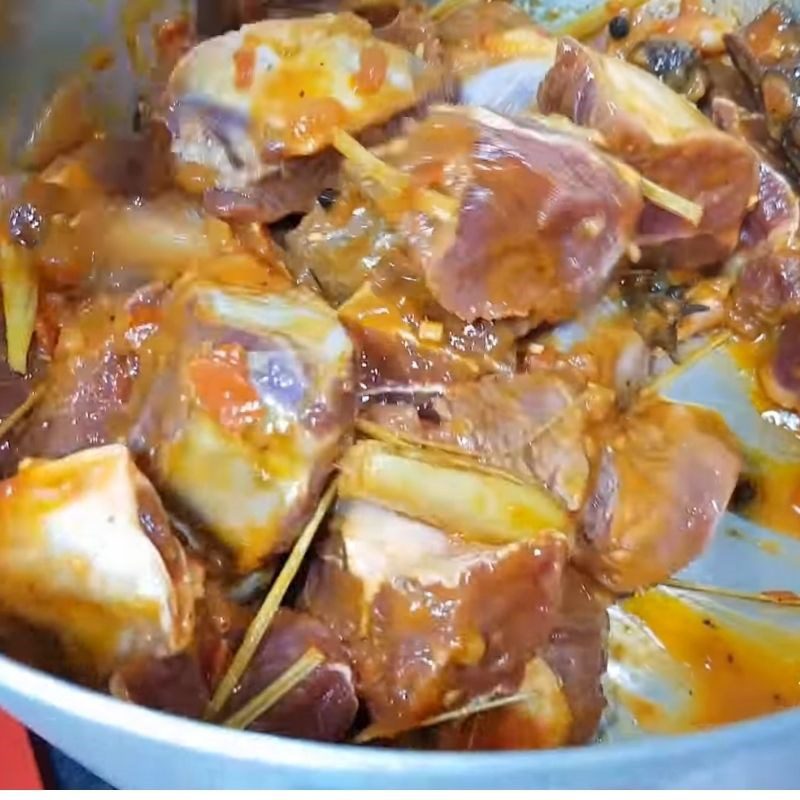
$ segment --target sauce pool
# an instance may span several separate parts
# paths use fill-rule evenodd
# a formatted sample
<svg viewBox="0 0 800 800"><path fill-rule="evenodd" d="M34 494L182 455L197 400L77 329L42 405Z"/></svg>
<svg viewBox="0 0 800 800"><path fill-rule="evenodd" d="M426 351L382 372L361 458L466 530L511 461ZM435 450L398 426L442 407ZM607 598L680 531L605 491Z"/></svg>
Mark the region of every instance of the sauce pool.
<svg viewBox="0 0 800 800"><path fill-rule="evenodd" d="M688 670L690 699L686 713L676 718L647 699L625 694L625 702L643 729L660 732L676 732L703 729L772 713L800 705L800 631L791 632L744 620L738 631L706 611L662 591L655 590L628 600L622 606L643 621L672 658Z"/></svg>

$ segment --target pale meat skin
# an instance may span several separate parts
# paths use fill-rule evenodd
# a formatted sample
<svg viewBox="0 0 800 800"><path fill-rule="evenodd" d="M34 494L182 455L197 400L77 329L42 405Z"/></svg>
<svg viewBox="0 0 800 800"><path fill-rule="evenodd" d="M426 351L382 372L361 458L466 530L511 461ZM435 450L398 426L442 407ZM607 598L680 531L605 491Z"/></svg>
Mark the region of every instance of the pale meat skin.
<svg viewBox="0 0 800 800"><path fill-rule="evenodd" d="M71 669L86 681L97 682L126 659L144 655L167 655L184 647L192 634L194 597L186 556L171 532L166 514L153 488L136 468L125 446L113 445L81 452L61 460L25 462L16 476L0 484L0 577L0 611L57 634Z"/></svg>
<svg viewBox="0 0 800 800"><path fill-rule="evenodd" d="M520 685L527 661L548 642L561 594L560 578L566 556L564 541L545 534L530 540L498 547L464 542L437 529L372 504L358 501L341 507L333 534L313 566L304 593L304 606L341 636L354 661L358 691L370 712L372 723L386 735L397 734L450 707L458 707L470 699L496 692L511 693Z"/></svg>
<svg viewBox="0 0 800 800"><path fill-rule="evenodd" d="M624 419L600 432L600 452L595 464L590 492L578 520L576 563L612 592L623 594L663 581L699 555L707 545L732 496L742 464L738 449L721 420L711 411L650 399L631 411Z"/></svg>
<svg viewBox="0 0 800 800"><path fill-rule="evenodd" d="M131 445L156 483L192 521L228 550L238 571L246 572L257 568L264 560L289 548L315 505L353 422L353 348L334 312L312 294L299 289L271 292L198 283L177 292L169 307L169 323L162 334L173 341L145 398L135 427L129 433Z"/></svg>
<svg viewBox="0 0 800 800"><path fill-rule="evenodd" d="M197 45L179 62L170 79L165 96L165 114L173 135L172 151L182 163L202 166L214 174L217 188L240 189L278 171L281 159L317 154L331 144L334 127L356 133L386 122L399 113L414 107L435 84L425 64L407 51L375 38L367 21L344 12L302 19L261 21Z"/></svg>
<svg viewBox="0 0 800 800"><path fill-rule="evenodd" d="M598 130L609 149L650 180L702 206L704 215L697 226L649 203L639 223L639 241L644 258L661 267L691 268L713 265L728 257L737 245L742 220L758 199L759 177L757 159L746 143L718 130L697 109L650 74L626 62L597 53L569 38L560 41L556 61L539 89L539 107L543 112L562 114L578 124Z"/></svg>

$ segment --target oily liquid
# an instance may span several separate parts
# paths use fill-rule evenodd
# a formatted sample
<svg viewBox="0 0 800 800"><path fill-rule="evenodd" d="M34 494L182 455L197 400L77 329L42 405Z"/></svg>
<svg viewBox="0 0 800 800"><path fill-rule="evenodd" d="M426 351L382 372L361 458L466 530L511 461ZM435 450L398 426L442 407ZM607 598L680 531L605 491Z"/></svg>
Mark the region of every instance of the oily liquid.
<svg viewBox="0 0 800 800"><path fill-rule="evenodd" d="M764 527L800 538L800 461L779 461L760 453L748 455L747 475L753 483L756 490L754 498L737 511L747 518ZM766 337L753 341L739 340L730 345L729 352L742 371L755 376L760 366L770 359L772 344ZM767 396L756 378L751 394L753 405L759 413L773 415L782 413Z"/></svg>
<svg viewBox="0 0 800 800"><path fill-rule="evenodd" d="M686 713L677 717L644 698L626 695L623 699L643 729L658 732L680 732L707 728L780 711L800 704L800 632L788 632L751 622L743 622L740 630L735 630L707 612L663 591L654 590L626 601L624 608L642 620L674 660L688 669L690 679L686 687L690 697Z"/></svg>

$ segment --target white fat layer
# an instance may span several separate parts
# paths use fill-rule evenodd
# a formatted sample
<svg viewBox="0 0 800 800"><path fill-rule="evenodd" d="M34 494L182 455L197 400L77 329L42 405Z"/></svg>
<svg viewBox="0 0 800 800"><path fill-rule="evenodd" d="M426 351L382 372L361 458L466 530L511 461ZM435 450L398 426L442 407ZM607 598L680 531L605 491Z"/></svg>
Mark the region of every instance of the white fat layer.
<svg viewBox="0 0 800 800"><path fill-rule="evenodd" d="M103 635L116 634L119 655L139 644L135 631L168 645L174 638L174 595L172 583L158 551L141 527L138 513L136 472L126 448L119 444L81 452L56 462L33 462L24 467L24 480L16 494L0 499L6 513L0 516L8 526L24 526L30 532L28 536L0 535L0 576L0 599L13 608L13 598L2 598L2 584L24 579L37 599L35 615L59 616L58 605L72 598L107 608L119 628ZM54 469L63 487L71 476L90 471L91 481L75 479L79 489L62 491L51 484ZM153 607L157 608L157 630L153 630ZM35 624L46 624L47 620L30 619ZM69 625L70 617L65 615L61 624ZM25 608L14 611L25 615Z"/></svg>
<svg viewBox="0 0 800 800"><path fill-rule="evenodd" d="M397 578L415 579L424 584L439 584L453 589L469 571L483 564L495 563L519 548L522 544L514 544L498 548L490 548L467 545L436 528L368 502L352 501L339 506L340 531L344 542L348 569L363 582L367 601L371 599L382 585Z"/></svg>

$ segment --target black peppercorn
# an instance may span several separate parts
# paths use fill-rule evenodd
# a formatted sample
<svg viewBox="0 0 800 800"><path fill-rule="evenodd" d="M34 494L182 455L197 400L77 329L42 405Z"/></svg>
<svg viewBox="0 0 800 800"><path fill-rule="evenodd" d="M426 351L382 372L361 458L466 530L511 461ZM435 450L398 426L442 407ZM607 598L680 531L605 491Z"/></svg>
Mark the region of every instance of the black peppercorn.
<svg viewBox="0 0 800 800"><path fill-rule="evenodd" d="M335 202L338 197L339 191L333 188L325 188L319 195L317 199L320 205L323 209L328 210Z"/></svg>
<svg viewBox="0 0 800 800"><path fill-rule="evenodd" d="M609 33L612 38L617 40L625 38L630 33L630 22L626 16L618 15L610 20L608 28L609 28Z"/></svg>

